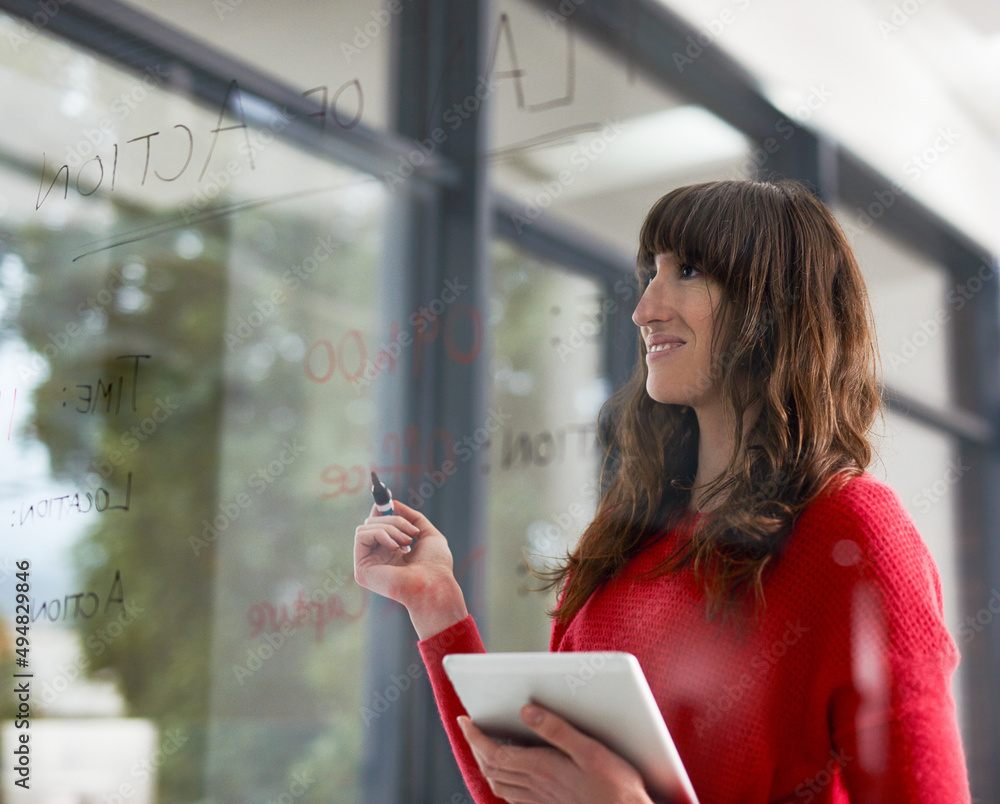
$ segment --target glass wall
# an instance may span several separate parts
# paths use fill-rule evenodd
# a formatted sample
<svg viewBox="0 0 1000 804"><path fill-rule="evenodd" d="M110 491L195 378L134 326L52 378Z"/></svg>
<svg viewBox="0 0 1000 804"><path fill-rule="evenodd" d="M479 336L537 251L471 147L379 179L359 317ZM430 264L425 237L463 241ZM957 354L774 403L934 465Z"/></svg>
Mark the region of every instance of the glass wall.
<svg viewBox="0 0 1000 804"><path fill-rule="evenodd" d="M597 437L597 414L613 387L608 364L612 358L629 366L637 353L634 326L612 336L613 317L628 318L639 298L633 273L638 231L647 210L661 195L682 184L741 175L749 152L748 140L713 114L663 89L621 56L599 46L567 17L519 0L503 1L489 27L491 94L490 162L492 187L508 199L509 240L495 243L492 253L493 402L513 412L513 421L493 448L490 479L490 512L486 566L490 650L535 650L547 648L554 596L534 574L563 560L593 516L599 494L600 450ZM524 250L536 228L566 226L614 260L600 278L577 264L568 250L560 265L540 261Z"/></svg>
<svg viewBox="0 0 1000 804"><path fill-rule="evenodd" d="M494 186L517 203L512 222L519 234L539 219L563 221L620 251L631 264L641 221L655 200L675 186L739 175L750 149L746 138L707 110L667 90L633 65L626 54L612 54L582 33L573 16L543 10L523 0L503 0L489 30L492 97L490 151Z"/></svg>
<svg viewBox="0 0 1000 804"><path fill-rule="evenodd" d="M483 68L474 94L442 113L444 140L480 111L491 232L448 232L458 240L483 238L468 294L446 312L389 321L384 310L432 285L431 275L407 276L401 258L423 270L455 245L435 242L441 216L474 229L444 201L459 170L440 153L441 138L410 142L395 134L396 120L438 115L445 77L433 71L425 98L397 97L403 0L332 4L305 0L281 9L263 0L159 3L134 0L96 24L88 49L57 36L54 24L0 15L0 102L13 124L0 130L0 506L10 525L0 562L1 668L30 677L35 801L364 801L374 775L405 779L398 801L414 801L452 766L412 643L387 645L383 634L399 635L397 610L369 597L352 579L352 529L370 510L369 473L375 469L400 498L416 505L460 440L453 425L385 432L381 414L410 404L425 424L429 408L492 416L467 471L480 473L485 502L460 500L456 519L471 523L456 569L491 650L545 650L554 598L535 575L566 555L591 519L599 491L598 410L636 358L633 263L639 226L653 201L679 185L803 166L810 131L772 147L752 141L710 97L714 90L611 47L584 22L592 8L508 0L483 5ZM955 326L968 300L945 267L890 238L860 210L840 209L871 290L886 386L899 395L945 413L956 404ZM957 435L938 424L896 412L886 414L873 472L896 489L938 562L949 626L962 648L957 514L965 477ZM431 35L411 67L446 73L455 55ZM18 739L17 701L10 686L0 693L3 751ZM794 123L771 107L745 130L787 133ZM444 361L484 367L477 387L455 381ZM161 52L128 37L154 30ZM26 623L18 619L17 593L30 601ZM14 790L15 772L4 763L3 790Z"/></svg>
<svg viewBox="0 0 1000 804"><path fill-rule="evenodd" d="M2 289L0 404L4 412L0 487L8 520L3 583L4 643L15 644L15 584L30 600L25 654L4 657L7 670L30 673L33 800L276 800L290 792L306 801L359 801L367 597L353 581L351 528L330 527L364 515L373 456L372 368L385 348L375 340L373 306L384 289L380 271L384 190L379 182L289 145L280 135L286 120L234 86L221 109L198 104L156 70L137 75L41 32L17 52L2 50L2 105L19 124L0 133L0 277ZM12 718L17 703L8 689L3 695L3 717ZM4 732L5 753L18 737L11 723ZM22 27L4 15L2 33L17 33ZM16 788L5 770L4 793Z"/></svg>
<svg viewBox="0 0 1000 804"><path fill-rule="evenodd" d="M609 382L603 372L604 301L608 301L599 283L529 257L503 241L494 246L490 325L494 332L492 405L507 412L511 419L491 446L490 477L489 540L486 561L489 643L492 650L547 650L550 625L546 612L555 605L554 593L538 595L546 584L534 574L546 571L564 558L594 514L599 491L597 480L601 459L597 436L597 413L609 393Z"/></svg>

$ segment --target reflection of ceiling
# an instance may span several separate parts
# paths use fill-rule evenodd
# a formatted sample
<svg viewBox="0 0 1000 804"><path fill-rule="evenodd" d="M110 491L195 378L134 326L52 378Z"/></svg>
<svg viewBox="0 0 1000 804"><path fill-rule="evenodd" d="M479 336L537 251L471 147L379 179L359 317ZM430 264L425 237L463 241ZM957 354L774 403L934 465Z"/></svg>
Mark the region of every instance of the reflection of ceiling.
<svg viewBox="0 0 1000 804"><path fill-rule="evenodd" d="M688 105L674 107L624 121L621 125L604 126L588 138L577 139L544 149L529 151L522 156L522 163L530 166L529 173L544 180L557 179L561 170L578 171L578 177L561 192L567 200L620 190L655 180L668 180L690 169L692 165L733 164L746 152L746 140L741 134L701 107Z"/></svg>
<svg viewBox="0 0 1000 804"><path fill-rule="evenodd" d="M825 88L831 97L812 114L810 123L830 133L922 202L995 251L1000 253L1000 232L994 223L1000 216L996 188L1000 183L1000 5L993 0L947 0L943 2L880 0L845 0L835 3L806 3L788 0L660 0L701 30L726 15L730 21L715 40L760 80L773 102L784 110L815 88Z"/></svg>
<svg viewBox="0 0 1000 804"><path fill-rule="evenodd" d="M281 4L268 0L224 0L218 3L199 0L126 0L127 4L209 46L266 72L303 92L326 85L330 96L351 79L357 79L364 89L365 99L363 121L372 127L385 126L387 119L387 70L390 34L388 26L381 24L378 14L387 4L378 0L352 0L349 4L323 0L282 0Z"/></svg>
<svg viewBox="0 0 1000 804"><path fill-rule="evenodd" d="M995 36L1000 34L1000 5L992 0L947 0L947 4L958 14L962 15L975 28L984 34Z"/></svg>
<svg viewBox="0 0 1000 804"><path fill-rule="evenodd" d="M1000 8L993 0L899 3L894 0L844 0L835 4L800 3L795 0L660 0L700 30L718 31L712 38L757 78L774 104L806 124L824 130L973 237L1000 252L1000 236L993 223L1000 215L994 190L1000 183ZM732 175L721 166L739 164L731 134L631 68L627 58L611 54L546 16L528 0L501 0L493 5L488 39L494 82L491 98L489 142L496 186L522 200L538 194L541 184L569 168L574 153L592 143L610 122L622 123L625 133L603 159L594 162L551 210L558 215L571 203L580 212L589 205L598 217L602 193L614 192L614 203L701 176ZM364 123L376 129L387 125L391 19L385 25L382 0L354 0L350 4L311 0L288 0L278 15L273 0L235 0L220 4L194 0L132 0L129 4L228 54L257 66L305 92L324 85L330 93L356 77L364 90Z"/></svg>

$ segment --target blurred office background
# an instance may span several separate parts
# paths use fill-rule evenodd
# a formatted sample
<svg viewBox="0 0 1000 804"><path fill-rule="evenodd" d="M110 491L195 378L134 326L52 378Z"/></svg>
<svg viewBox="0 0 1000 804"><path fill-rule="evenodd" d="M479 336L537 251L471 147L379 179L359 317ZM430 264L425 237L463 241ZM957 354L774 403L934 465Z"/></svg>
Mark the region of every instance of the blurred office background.
<svg viewBox="0 0 1000 804"><path fill-rule="evenodd" d="M452 541L458 575L490 649L545 650L551 598L530 575L569 548L595 510L600 462L596 414L635 360L633 260L638 227L653 200L679 185L721 178L792 177L808 182L836 212L861 259L877 320L886 403L873 473L896 488L939 564L948 624L963 656L954 684L975 798L996 801L1000 788L1000 522L996 427L1000 389L996 255L1000 250L1000 8L985 0L855 0L822 6L779 0L347 0L0 1L0 482L2 665L15 673L17 561L30 561L33 784L25 793L5 762L1 793L10 800L57 802L235 801L466 802L403 611L360 590L352 580L352 531L370 508L368 473L375 468L402 501L418 504ZM13 748L15 698L3 691L3 751Z"/></svg>

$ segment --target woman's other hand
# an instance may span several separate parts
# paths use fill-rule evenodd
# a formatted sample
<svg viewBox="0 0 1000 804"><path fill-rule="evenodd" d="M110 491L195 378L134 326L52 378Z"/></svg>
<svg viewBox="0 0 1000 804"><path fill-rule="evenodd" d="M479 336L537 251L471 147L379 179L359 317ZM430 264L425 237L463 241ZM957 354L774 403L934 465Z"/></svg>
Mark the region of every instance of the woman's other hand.
<svg viewBox="0 0 1000 804"><path fill-rule="evenodd" d="M639 773L634 767L602 744L579 731L562 718L540 706L529 704L520 712L525 724L553 747L524 747L500 745L477 728L468 717L460 717L459 722L479 766L495 795L514 804L652 804Z"/></svg>
<svg viewBox="0 0 1000 804"><path fill-rule="evenodd" d="M395 515L382 517L374 506L368 518L355 531L354 558L355 579L361 586L400 603L407 608L419 638L424 639L438 633L468 615L464 597L454 576L452 555L445 538L424 515L395 499L393 503Z"/></svg>

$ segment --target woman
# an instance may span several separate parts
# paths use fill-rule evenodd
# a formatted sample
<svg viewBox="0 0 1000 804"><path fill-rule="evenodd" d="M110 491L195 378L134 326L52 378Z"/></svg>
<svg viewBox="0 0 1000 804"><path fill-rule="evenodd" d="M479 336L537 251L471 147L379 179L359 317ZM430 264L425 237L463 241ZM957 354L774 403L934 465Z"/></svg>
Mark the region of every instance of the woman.
<svg viewBox="0 0 1000 804"><path fill-rule="evenodd" d="M871 317L862 277L843 233L827 209L797 183L730 182L683 187L661 198L649 212L640 236L638 274L643 291L633 317L639 329L641 361L631 382L610 400L609 480L594 520L554 580L562 585L551 639L551 650L620 650L637 655L702 804L745 802L969 802L970 795L949 683L959 655L943 623L940 584L934 563L895 493L864 471L872 456L867 436L880 408ZM440 665L446 653L484 651L453 574L446 540L420 513L398 503L396 517L370 517L356 532L355 560L358 583L405 604L412 617L446 728L469 787L478 802L650 802L635 768L552 713L530 705L521 715L554 748L509 748L496 745L468 721Z"/></svg>

